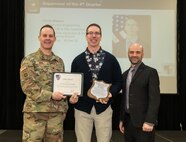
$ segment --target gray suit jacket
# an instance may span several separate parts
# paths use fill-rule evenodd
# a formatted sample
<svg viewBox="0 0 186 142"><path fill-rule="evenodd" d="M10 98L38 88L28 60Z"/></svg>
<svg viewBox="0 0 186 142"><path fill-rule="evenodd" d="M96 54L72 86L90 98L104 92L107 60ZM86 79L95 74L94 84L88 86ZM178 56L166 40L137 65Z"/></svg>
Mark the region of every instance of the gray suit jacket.
<svg viewBox="0 0 186 142"><path fill-rule="evenodd" d="M146 122L151 123L155 125L157 124L157 119L160 102L160 94L159 81L159 77L156 69L150 67L145 65L144 63L141 63L135 74L132 79L130 86L129 93L129 102L130 116L134 126L138 127L142 127L143 123ZM125 105L126 107L125 98L126 83L127 75L129 70L128 70L123 73L123 86L121 104L120 116L120 120L124 121L124 125L125 123Z"/></svg>

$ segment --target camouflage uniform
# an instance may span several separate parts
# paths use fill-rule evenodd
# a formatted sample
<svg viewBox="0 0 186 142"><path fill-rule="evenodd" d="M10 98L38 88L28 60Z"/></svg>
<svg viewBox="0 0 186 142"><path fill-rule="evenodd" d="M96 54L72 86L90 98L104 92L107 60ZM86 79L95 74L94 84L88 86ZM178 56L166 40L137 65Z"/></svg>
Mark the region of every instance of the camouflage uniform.
<svg viewBox="0 0 186 142"><path fill-rule="evenodd" d="M67 100L55 101L51 99L52 93L52 76L53 72L64 72L64 64L62 59L57 56L53 54L49 56L44 55L40 49L36 52L31 54L24 58L21 64L20 73L20 79L23 92L26 94L26 98L23 109L24 114L23 137L23 141L36 142L41 142L45 134L46 141L53 142L63 142L63 123L66 113L68 109L68 105Z"/></svg>

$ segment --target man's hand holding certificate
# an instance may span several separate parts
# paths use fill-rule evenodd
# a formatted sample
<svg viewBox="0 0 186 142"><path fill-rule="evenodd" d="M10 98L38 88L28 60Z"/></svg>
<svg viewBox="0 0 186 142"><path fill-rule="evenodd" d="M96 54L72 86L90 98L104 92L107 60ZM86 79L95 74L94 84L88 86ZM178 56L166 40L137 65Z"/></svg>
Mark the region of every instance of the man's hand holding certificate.
<svg viewBox="0 0 186 142"><path fill-rule="evenodd" d="M111 85L111 84L106 83L102 81L93 80L93 83L91 87L88 92L88 96L93 99L94 99L98 102L105 104L107 103L110 97L112 97L111 93L109 93L109 89Z"/></svg>

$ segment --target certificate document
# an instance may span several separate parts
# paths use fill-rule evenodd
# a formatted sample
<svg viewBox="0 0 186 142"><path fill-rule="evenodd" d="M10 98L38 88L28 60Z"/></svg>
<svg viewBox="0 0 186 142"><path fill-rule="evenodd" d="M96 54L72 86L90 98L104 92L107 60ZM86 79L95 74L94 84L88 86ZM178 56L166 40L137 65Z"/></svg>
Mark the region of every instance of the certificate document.
<svg viewBox="0 0 186 142"><path fill-rule="evenodd" d="M57 92L56 91L63 93L65 95L69 96L74 95L72 94L76 92L79 96L81 96L83 95L83 74L79 73L72 73L58 72L54 72L53 75L53 92Z"/></svg>

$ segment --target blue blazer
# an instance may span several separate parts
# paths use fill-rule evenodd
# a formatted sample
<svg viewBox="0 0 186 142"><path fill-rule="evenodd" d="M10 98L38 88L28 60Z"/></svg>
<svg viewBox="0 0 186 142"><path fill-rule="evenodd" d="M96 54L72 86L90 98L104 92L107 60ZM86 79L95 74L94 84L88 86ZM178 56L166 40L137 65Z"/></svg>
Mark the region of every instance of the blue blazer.
<svg viewBox="0 0 186 142"><path fill-rule="evenodd" d="M97 102L93 99L89 98L87 95L87 93L91 86L93 81L92 76L91 70L90 69L85 58L85 52L82 53L75 58L72 63L71 68L71 72L78 73L83 73L84 77L83 90L83 97L80 97L78 101L74 106L77 109L85 112L90 113L93 106L94 104L97 114L98 114L106 110L111 103L114 96L115 96L118 94L122 87L122 74L120 66L118 62L114 56L108 52L104 50L103 50L105 53L105 57L104 62L99 72L98 76L98 80L108 83L112 84L110 88L110 93L111 93L113 97L112 97L107 104L102 104Z"/></svg>

